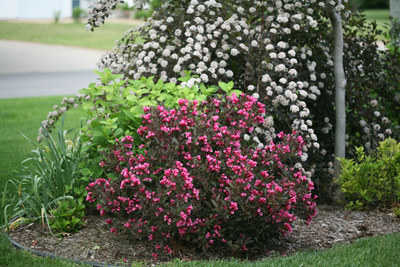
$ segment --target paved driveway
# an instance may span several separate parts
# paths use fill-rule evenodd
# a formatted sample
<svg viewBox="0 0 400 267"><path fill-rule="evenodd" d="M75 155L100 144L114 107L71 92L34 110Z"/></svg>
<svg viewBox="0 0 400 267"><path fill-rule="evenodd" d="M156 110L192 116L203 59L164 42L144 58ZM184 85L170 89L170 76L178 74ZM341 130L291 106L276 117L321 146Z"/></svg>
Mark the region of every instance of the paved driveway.
<svg viewBox="0 0 400 267"><path fill-rule="evenodd" d="M34 97L39 96L64 96L75 95L81 89L86 87L91 83L96 81L97 77L92 71L96 69L96 63L105 51L71 47L60 45L50 45L26 42L4 40L0 40L0 98Z"/></svg>

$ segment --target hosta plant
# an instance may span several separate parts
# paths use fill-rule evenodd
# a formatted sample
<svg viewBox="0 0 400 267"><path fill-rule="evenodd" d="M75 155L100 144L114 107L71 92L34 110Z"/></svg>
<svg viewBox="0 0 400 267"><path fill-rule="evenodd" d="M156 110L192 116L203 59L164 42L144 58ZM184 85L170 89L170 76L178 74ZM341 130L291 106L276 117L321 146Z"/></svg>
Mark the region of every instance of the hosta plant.
<svg viewBox="0 0 400 267"><path fill-rule="evenodd" d="M86 224L83 220L85 206L82 202L82 200L77 201L73 199L66 199L58 202L58 206L56 208L49 211L53 216L50 220L50 226L52 230L57 234L55 235L61 236L66 233L72 233L76 232Z"/></svg>
<svg viewBox="0 0 400 267"><path fill-rule="evenodd" d="M87 200L91 202L98 201L97 207L102 215L112 212L126 219L123 229L119 229L110 218L105 221L111 225L111 232L129 231L138 239L144 239L154 243L153 257L166 253L171 253L171 245L177 242L205 250L214 246L233 251L253 251L262 250L265 243L272 238L278 238L291 232L293 221L300 219L307 223L316 215L315 202L311 194L314 185L304 174L302 170L294 168L290 163L302 156L305 140L295 131L288 134L278 133L278 141L261 146L243 138L260 127L264 122L265 106L252 96L231 94L233 95L213 98L201 102L180 99L178 109L167 108L163 106L145 107L141 126L138 132L143 143L138 147L131 136L120 137L109 154L103 154L105 159L99 163L106 172L115 172L116 179L98 179L89 184ZM137 149L142 149L142 153L137 153Z"/></svg>

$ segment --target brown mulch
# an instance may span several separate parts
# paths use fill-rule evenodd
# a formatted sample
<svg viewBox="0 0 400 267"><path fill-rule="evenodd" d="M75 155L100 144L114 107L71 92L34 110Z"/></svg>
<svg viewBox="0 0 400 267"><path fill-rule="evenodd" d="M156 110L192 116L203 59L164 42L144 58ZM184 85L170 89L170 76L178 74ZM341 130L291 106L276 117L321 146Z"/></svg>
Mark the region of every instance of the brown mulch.
<svg viewBox="0 0 400 267"><path fill-rule="evenodd" d="M223 255L216 252L197 252L177 245L173 247L173 256L169 258L165 257L155 261L151 255L155 245L145 241L139 242L130 238L127 234L116 235L109 233L109 225L104 223L106 216L101 217L93 214L85 217L87 225L77 233L68 235L58 239L53 237L43 225L33 224L18 228L9 234L14 240L27 247L40 251L63 257L87 261L114 264L123 264L124 258L127 264L134 262L142 262L152 265L171 260L172 257L178 258L184 261L230 258L235 255ZM261 259L277 253L289 255L297 251L309 248L322 249L329 248L338 243L352 243L355 239L373 236L377 236L400 231L400 219L390 212L368 211L346 211L343 207L324 205L318 205L318 214L308 227L298 220L293 225L293 232L281 241L274 240L269 244L272 250L262 255L253 256L252 259Z"/></svg>

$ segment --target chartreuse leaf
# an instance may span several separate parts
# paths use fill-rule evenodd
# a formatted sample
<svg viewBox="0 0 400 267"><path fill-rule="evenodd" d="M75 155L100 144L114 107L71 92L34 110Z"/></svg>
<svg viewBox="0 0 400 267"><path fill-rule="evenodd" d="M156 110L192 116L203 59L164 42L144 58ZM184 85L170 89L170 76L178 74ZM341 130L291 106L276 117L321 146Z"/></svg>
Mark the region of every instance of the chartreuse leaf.
<svg viewBox="0 0 400 267"><path fill-rule="evenodd" d="M229 92L231 93L229 94L231 94L235 93L237 96L243 93L242 91L238 90L233 90Z"/></svg>
<svg viewBox="0 0 400 267"><path fill-rule="evenodd" d="M230 90L229 89L227 84L223 82L218 82L219 87L220 87L224 92L229 93Z"/></svg>
<svg viewBox="0 0 400 267"><path fill-rule="evenodd" d="M105 77L105 74L97 70L95 70L92 72L100 76L101 77ZM105 69L104 72L107 72L105 71L109 69Z"/></svg>
<svg viewBox="0 0 400 267"><path fill-rule="evenodd" d="M88 89L82 88L84 89L80 89L78 92L81 94L89 95L91 91Z"/></svg>
<svg viewBox="0 0 400 267"><path fill-rule="evenodd" d="M84 102L82 105L82 107L84 110L88 110L92 108L94 105L94 103L92 102Z"/></svg>

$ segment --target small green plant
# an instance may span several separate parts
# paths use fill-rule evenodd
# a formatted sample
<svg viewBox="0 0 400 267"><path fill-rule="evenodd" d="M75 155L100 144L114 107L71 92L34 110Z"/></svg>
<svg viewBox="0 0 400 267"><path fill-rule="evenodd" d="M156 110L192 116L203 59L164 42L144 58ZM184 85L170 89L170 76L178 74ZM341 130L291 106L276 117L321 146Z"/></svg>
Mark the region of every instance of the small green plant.
<svg viewBox="0 0 400 267"><path fill-rule="evenodd" d="M74 7L72 13L72 17L75 22L79 22L81 18L87 15L86 11L82 9L79 7Z"/></svg>
<svg viewBox="0 0 400 267"><path fill-rule="evenodd" d="M367 155L363 147L356 148L356 160L352 159L340 159L343 167L342 174L339 179L340 183L348 201L347 209L359 209L368 208L376 206L380 206L387 207L397 202L400 198L400 144L390 138L380 143L375 152Z"/></svg>
<svg viewBox="0 0 400 267"><path fill-rule="evenodd" d="M400 217L400 207L398 207L394 209L394 214L398 217Z"/></svg>
<svg viewBox="0 0 400 267"><path fill-rule="evenodd" d="M53 11L54 23L58 23L61 13L61 11Z"/></svg>
<svg viewBox="0 0 400 267"><path fill-rule="evenodd" d="M56 235L61 236L65 233L72 233L76 232L85 225L85 222L81 220L84 216L84 212L85 206L82 202L82 200L77 201L73 199L66 199L58 202L58 207L54 209L49 211L54 217L50 219L50 226L56 233Z"/></svg>

